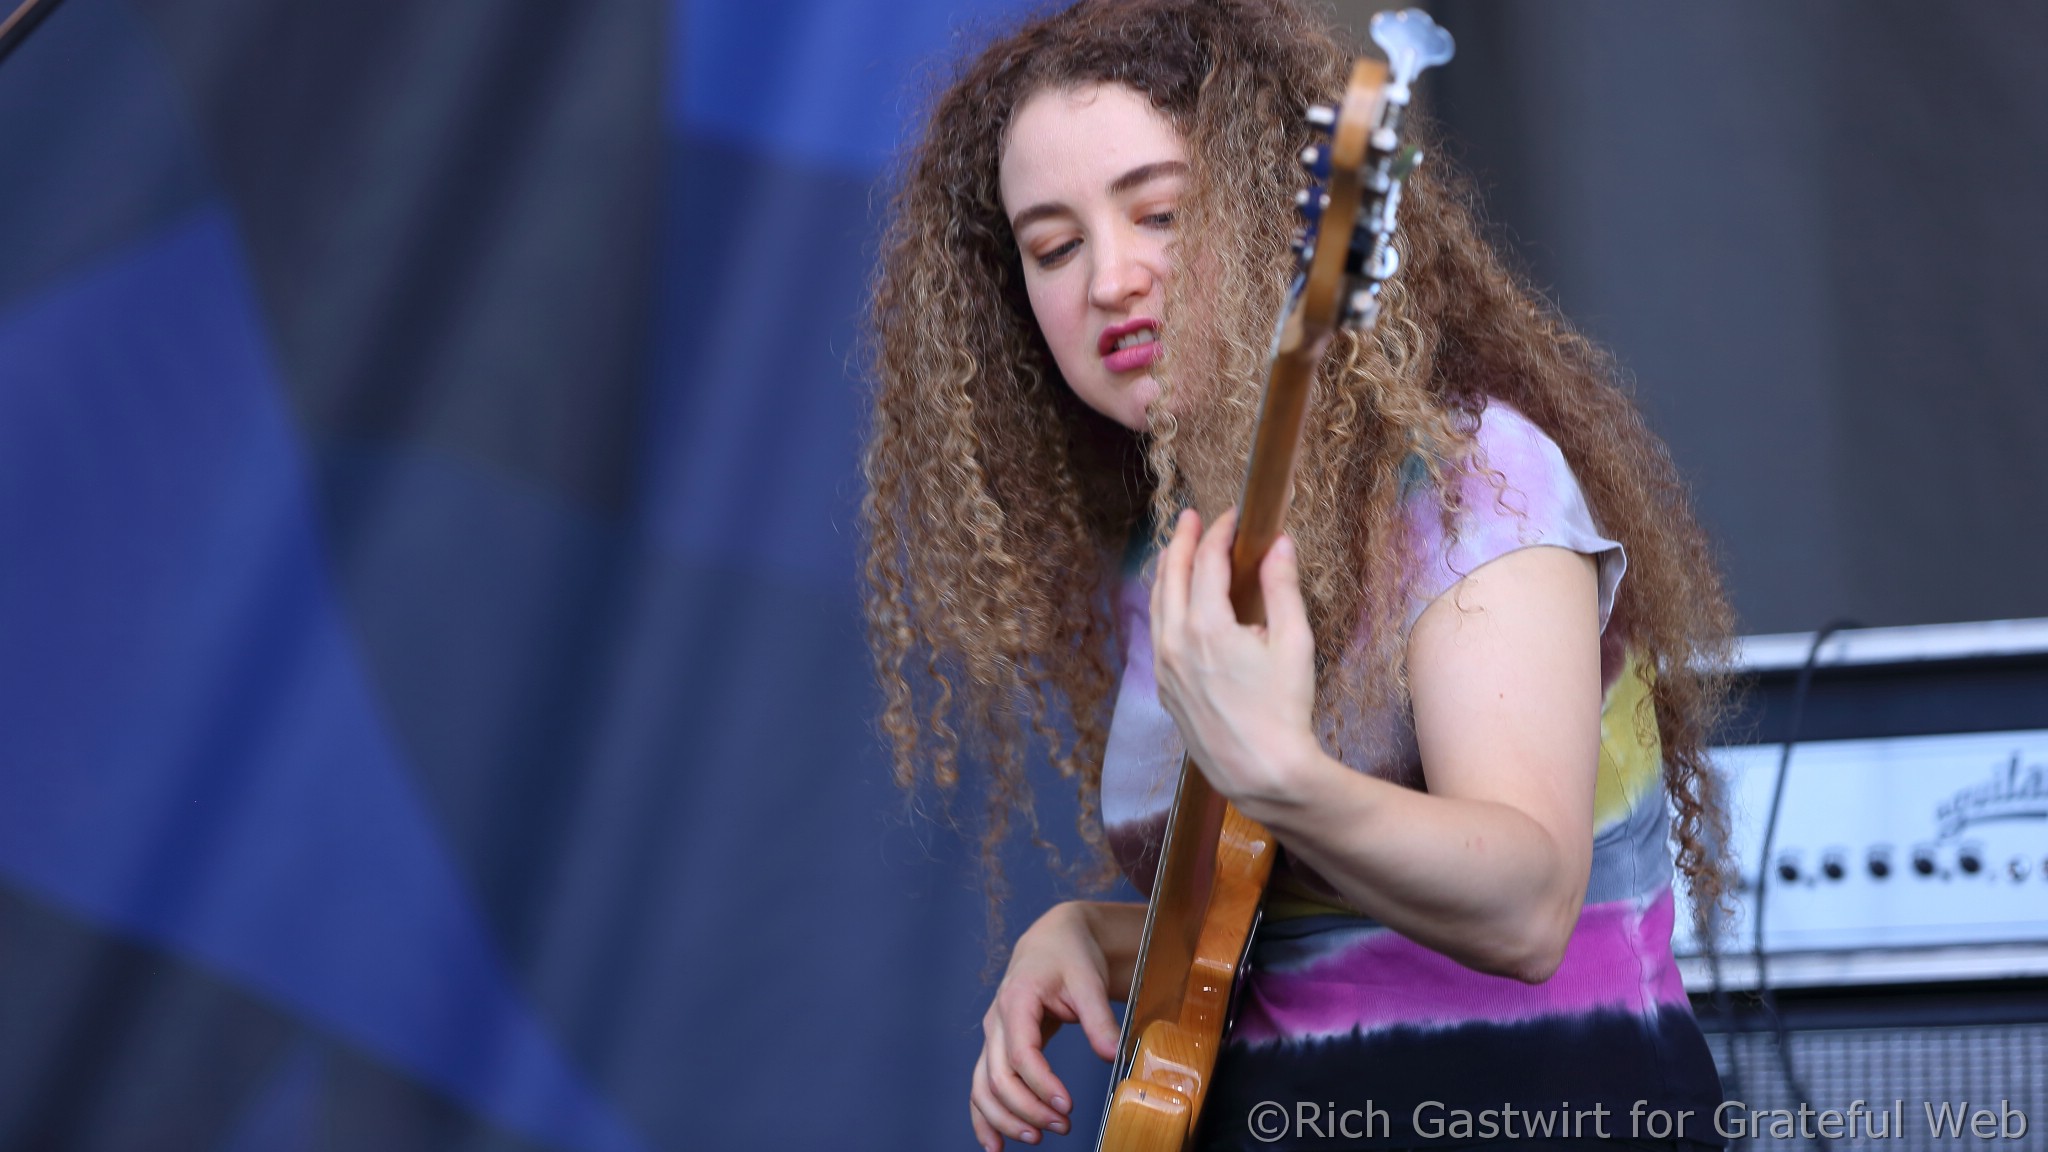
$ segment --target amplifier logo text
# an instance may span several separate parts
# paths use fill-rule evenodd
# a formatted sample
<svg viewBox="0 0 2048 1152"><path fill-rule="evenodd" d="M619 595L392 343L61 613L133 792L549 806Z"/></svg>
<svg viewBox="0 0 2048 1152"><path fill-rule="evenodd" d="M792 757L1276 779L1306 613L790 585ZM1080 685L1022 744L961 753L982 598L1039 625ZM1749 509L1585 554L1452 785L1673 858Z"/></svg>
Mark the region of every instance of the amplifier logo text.
<svg viewBox="0 0 2048 1152"><path fill-rule="evenodd" d="M2039 820L2048 819L2048 764L2021 765L2020 753L2015 752L2006 764L1994 769L1990 781L1959 790L1936 807L1936 818L1939 835L1946 840L1973 825L1995 821L2026 819Z"/></svg>

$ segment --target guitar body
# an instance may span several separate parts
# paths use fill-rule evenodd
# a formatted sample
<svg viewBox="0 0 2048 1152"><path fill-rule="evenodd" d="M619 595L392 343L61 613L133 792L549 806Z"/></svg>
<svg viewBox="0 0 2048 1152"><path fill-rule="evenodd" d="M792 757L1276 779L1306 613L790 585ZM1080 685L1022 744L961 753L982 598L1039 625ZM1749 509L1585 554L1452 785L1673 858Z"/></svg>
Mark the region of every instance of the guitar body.
<svg viewBox="0 0 2048 1152"><path fill-rule="evenodd" d="M1311 379L1338 325L1369 332L1378 312L1377 290L1397 264L1390 244L1401 179L1416 158L1398 149L1398 129L1414 75L1450 57L1450 37L1419 11L1376 16L1372 32L1393 65L1357 60L1339 107L1310 109L1310 123L1329 137L1302 154L1312 182L1301 201L1305 219L1296 285L1281 324L1256 427L1232 554L1231 600L1240 624L1265 622L1257 568L1283 527ZM1248 957L1262 899L1279 849L1271 833L1218 795L1196 764L1184 757L1157 870L1098 1148L1102 1152L1181 1152L1192 1143L1230 1022L1233 992Z"/></svg>
<svg viewBox="0 0 2048 1152"><path fill-rule="evenodd" d="M1166 959L1181 949L1148 950L1153 988L1169 984L1168 963L1179 976L1174 1016L1152 1015L1136 1037L1130 1073L1113 1088L1099 1147L1106 1152L1181 1152L1189 1143L1228 1024L1231 996L1256 924L1258 909L1278 849L1270 833L1218 796L1195 771L1196 797L1184 786L1175 816L1186 810L1201 829L1213 822L1217 830L1211 837L1188 836L1183 860L1163 853L1155 891L1164 890L1154 909L1155 949L1168 935L1193 937L1183 963Z"/></svg>

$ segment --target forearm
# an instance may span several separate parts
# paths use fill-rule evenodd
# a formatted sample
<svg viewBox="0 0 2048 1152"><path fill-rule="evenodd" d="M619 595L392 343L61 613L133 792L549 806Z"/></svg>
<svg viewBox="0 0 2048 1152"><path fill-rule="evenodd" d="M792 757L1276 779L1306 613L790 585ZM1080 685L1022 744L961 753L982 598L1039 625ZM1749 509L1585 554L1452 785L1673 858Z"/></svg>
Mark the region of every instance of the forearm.
<svg viewBox="0 0 2048 1152"><path fill-rule="evenodd" d="M1541 823L1511 805L1489 800L1434 795L1405 788L1347 768L1317 749L1297 753L1318 761L1295 776L1300 786L1283 799L1241 799L1245 813L1269 827L1288 851L1333 886L1348 903L1412 939L1475 969L1531 981L1546 979L1560 958L1583 899L1591 846L1561 845Z"/></svg>
<svg viewBox="0 0 2048 1152"><path fill-rule="evenodd" d="M1106 989L1111 1000L1123 1001L1128 998L1141 945L1147 906L1141 903L1089 901L1073 901L1069 903L1101 951L1107 966Z"/></svg>

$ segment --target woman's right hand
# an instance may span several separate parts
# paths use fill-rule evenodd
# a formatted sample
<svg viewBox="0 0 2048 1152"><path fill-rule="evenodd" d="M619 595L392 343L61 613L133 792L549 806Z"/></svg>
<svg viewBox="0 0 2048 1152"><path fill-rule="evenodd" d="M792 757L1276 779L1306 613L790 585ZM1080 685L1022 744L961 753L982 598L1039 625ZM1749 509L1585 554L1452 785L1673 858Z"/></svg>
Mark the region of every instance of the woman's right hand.
<svg viewBox="0 0 2048 1152"><path fill-rule="evenodd" d="M1105 1060L1115 1059L1119 1030L1109 1005L1112 991L1121 997L1129 980L1134 926L1141 933L1144 907L1065 902L1050 909L1019 938L984 1021L984 1046L972 1074L971 1117L977 1139L988 1152L1000 1152L1005 1136L1031 1145L1041 1140L1041 1129L1065 1135L1073 1099L1044 1058L1044 1045L1063 1023L1079 1023L1095 1052Z"/></svg>

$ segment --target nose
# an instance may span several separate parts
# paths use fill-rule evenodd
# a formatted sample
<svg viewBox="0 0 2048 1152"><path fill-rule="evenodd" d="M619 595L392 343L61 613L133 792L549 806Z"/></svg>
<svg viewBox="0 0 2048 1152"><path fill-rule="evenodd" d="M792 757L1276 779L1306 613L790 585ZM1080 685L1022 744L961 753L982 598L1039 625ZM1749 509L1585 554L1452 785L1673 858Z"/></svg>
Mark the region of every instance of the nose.
<svg viewBox="0 0 2048 1152"><path fill-rule="evenodd" d="M1096 259L1090 283L1090 299L1095 306L1107 311L1118 311L1130 301L1144 296L1152 290L1157 278L1147 258L1146 246L1135 236L1121 235L1099 240L1095 247Z"/></svg>

